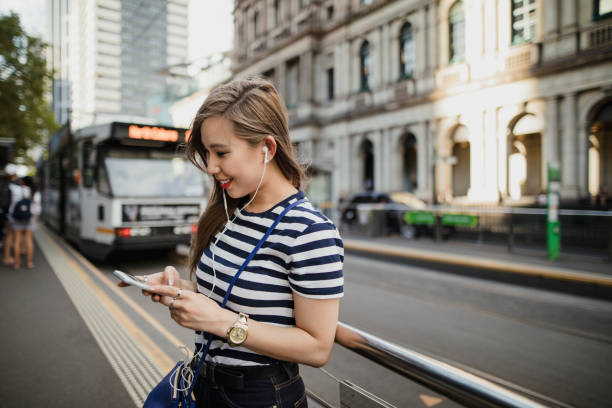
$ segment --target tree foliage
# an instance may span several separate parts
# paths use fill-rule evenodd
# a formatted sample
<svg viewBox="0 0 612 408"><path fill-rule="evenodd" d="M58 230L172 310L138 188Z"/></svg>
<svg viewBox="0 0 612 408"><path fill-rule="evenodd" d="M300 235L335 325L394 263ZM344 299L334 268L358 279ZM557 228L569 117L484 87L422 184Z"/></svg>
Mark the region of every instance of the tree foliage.
<svg viewBox="0 0 612 408"><path fill-rule="evenodd" d="M23 29L18 15L12 12L7 15L0 15L0 137L7 138L14 138L15 142L14 153L16 160L31 165L33 159L27 156L28 149L45 144L50 134L56 131L58 127L45 97L52 80L52 73L47 70L45 52L46 46L41 39L28 35Z"/></svg>

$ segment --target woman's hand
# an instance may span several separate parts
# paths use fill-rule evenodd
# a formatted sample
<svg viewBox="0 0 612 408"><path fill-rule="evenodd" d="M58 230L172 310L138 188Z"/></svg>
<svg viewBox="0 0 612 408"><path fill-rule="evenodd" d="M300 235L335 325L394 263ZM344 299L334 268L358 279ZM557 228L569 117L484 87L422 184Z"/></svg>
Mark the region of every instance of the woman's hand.
<svg viewBox="0 0 612 408"><path fill-rule="evenodd" d="M172 266L166 266L164 271L148 275L137 275L135 277L144 282L149 286L164 285L180 288L182 287L180 276L177 270ZM159 302L161 297L160 295L144 290L141 292L146 296L151 296L151 300L154 302ZM129 285L120 280L119 286L124 287L129 286Z"/></svg>
<svg viewBox="0 0 612 408"><path fill-rule="evenodd" d="M205 331L221 337L225 337L226 332L236 319L236 314L229 310L221 308L219 304L200 293L196 293L190 290L182 289L178 289L173 286L151 286L151 292L160 297L160 303L168 306L172 319L182 326L191 329Z"/></svg>

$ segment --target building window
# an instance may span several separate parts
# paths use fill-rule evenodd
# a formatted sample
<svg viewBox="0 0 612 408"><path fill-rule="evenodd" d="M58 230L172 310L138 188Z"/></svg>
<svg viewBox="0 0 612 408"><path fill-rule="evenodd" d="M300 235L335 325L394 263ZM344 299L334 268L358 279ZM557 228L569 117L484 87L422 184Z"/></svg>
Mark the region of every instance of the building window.
<svg viewBox="0 0 612 408"><path fill-rule="evenodd" d="M308 0L299 0L299 5L301 9L306 7L308 4Z"/></svg>
<svg viewBox="0 0 612 408"><path fill-rule="evenodd" d="M450 55L449 62L452 63L461 62L465 60L465 12L463 0L457 0L451 7L449 11L449 39Z"/></svg>
<svg viewBox="0 0 612 408"><path fill-rule="evenodd" d="M607 18L612 17L612 0L594 0L594 20L599 20Z"/></svg>
<svg viewBox="0 0 612 408"><path fill-rule="evenodd" d="M275 25L278 25L280 21L280 2L279 0L275 0L273 5L274 11L274 19Z"/></svg>
<svg viewBox="0 0 612 408"><path fill-rule="evenodd" d="M257 11L254 12L253 22L253 26L254 38L257 38L259 31L259 12Z"/></svg>
<svg viewBox="0 0 612 408"><path fill-rule="evenodd" d="M327 84L327 98L329 101L333 100L335 96L334 93L334 68L330 68L326 70Z"/></svg>
<svg viewBox="0 0 612 408"><path fill-rule="evenodd" d="M370 5L372 2L372 0L361 0L361 4L365 6Z"/></svg>
<svg viewBox="0 0 612 408"><path fill-rule="evenodd" d="M412 28L410 23L405 23L401 29L400 34L400 79L410 78L413 76L415 64L415 47L412 35Z"/></svg>
<svg viewBox="0 0 612 408"><path fill-rule="evenodd" d="M519 44L533 41L535 35L537 19L536 14L536 0L512 0L511 7L512 44Z"/></svg>
<svg viewBox="0 0 612 408"><path fill-rule="evenodd" d="M371 90L371 69L372 61L370 51L370 46L368 41L364 41L360 49L360 91Z"/></svg>
<svg viewBox="0 0 612 408"><path fill-rule="evenodd" d="M327 7L327 19L328 21L333 19L334 15L334 7L335 6L331 5Z"/></svg>
<svg viewBox="0 0 612 408"><path fill-rule="evenodd" d="M286 74L287 76L287 107L290 109L297 107L299 100L299 58L295 58L287 62Z"/></svg>

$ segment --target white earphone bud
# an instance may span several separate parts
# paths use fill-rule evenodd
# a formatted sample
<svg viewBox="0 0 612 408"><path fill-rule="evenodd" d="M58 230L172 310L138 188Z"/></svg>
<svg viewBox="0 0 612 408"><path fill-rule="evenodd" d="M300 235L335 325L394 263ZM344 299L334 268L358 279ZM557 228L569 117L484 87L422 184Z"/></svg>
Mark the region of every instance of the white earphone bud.
<svg viewBox="0 0 612 408"><path fill-rule="evenodd" d="M264 155L265 153L264 163L268 163L269 162L268 157L268 147L266 146L263 147Z"/></svg>

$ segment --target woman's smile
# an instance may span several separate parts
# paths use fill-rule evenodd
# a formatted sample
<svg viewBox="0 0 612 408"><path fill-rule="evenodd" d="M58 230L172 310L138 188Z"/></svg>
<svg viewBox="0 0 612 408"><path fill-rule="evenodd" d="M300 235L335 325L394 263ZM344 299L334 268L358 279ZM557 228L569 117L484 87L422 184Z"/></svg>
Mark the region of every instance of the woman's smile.
<svg viewBox="0 0 612 408"><path fill-rule="evenodd" d="M230 185L233 180L232 178L228 178L223 180L218 180L222 188L226 189L229 188Z"/></svg>

